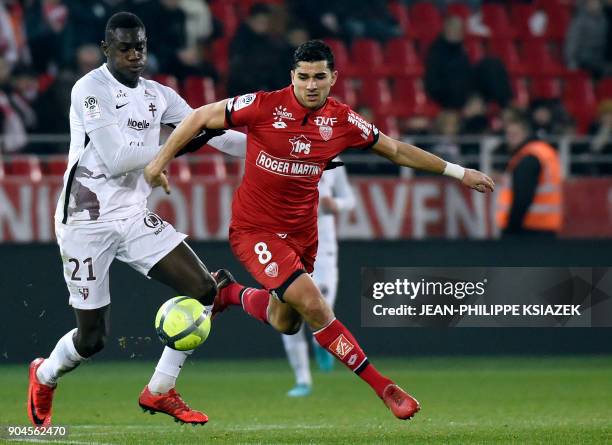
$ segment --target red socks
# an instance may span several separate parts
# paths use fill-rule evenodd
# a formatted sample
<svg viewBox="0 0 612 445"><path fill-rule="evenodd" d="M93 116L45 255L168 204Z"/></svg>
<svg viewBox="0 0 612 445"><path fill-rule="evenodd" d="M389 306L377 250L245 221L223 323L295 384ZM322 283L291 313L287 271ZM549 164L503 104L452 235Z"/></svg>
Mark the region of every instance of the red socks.
<svg viewBox="0 0 612 445"><path fill-rule="evenodd" d="M224 293L223 298L227 304L234 305L242 305L244 311L253 317L265 323L268 323L267 311L270 295L267 290L261 289L247 288L237 283L233 283L220 291Z"/></svg>
<svg viewBox="0 0 612 445"><path fill-rule="evenodd" d="M338 320L334 319L329 325L315 332L314 336L318 343L354 372L362 379L369 384L379 397L382 397L382 393L387 385L393 383L391 380L381 375L369 362L365 354L349 330Z"/></svg>

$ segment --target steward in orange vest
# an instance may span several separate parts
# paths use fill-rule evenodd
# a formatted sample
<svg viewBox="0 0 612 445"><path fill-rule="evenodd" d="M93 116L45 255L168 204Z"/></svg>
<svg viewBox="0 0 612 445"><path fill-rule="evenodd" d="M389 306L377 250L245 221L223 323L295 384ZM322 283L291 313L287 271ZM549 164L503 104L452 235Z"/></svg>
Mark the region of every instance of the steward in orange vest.
<svg viewBox="0 0 612 445"><path fill-rule="evenodd" d="M540 140L529 139L529 124L521 119L517 119L506 124L506 138L513 155L507 167L497 198L497 206L496 219L498 227L502 230L502 235L537 235L553 237L559 233L562 227L562 212L563 208L561 163L556 150L549 144Z"/></svg>

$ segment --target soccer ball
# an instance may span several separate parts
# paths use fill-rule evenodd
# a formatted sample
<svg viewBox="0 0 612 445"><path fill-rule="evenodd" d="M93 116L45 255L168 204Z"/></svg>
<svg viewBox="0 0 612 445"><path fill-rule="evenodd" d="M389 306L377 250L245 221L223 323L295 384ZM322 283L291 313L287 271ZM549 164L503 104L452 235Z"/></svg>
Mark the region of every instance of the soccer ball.
<svg viewBox="0 0 612 445"><path fill-rule="evenodd" d="M208 313L200 302L192 298L184 296L177 296L165 302L158 310L155 320L155 327L157 334L164 345L176 350L186 351L194 349L205 341L209 334L211 326L210 313Z"/></svg>

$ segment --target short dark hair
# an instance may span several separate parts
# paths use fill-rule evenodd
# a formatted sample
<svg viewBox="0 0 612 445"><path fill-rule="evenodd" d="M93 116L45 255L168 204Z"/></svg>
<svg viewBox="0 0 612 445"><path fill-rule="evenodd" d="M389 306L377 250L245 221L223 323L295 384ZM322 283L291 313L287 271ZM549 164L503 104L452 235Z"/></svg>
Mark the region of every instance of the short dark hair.
<svg viewBox="0 0 612 445"><path fill-rule="evenodd" d="M300 45L295 51L293 58L293 69L295 69L299 62L315 62L324 60L327 61L327 66L332 72L335 68L333 51L331 49L327 44L320 40L310 40Z"/></svg>
<svg viewBox="0 0 612 445"><path fill-rule="evenodd" d="M105 41L110 41L112 32L119 28L140 28L145 29L144 25L140 18L134 14L129 12L119 12L112 15L107 22L105 30Z"/></svg>

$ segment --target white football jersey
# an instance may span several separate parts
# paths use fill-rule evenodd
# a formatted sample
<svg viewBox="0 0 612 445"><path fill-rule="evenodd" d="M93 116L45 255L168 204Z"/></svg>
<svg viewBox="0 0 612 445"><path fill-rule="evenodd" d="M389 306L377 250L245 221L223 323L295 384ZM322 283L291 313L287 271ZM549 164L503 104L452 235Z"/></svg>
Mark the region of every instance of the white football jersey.
<svg viewBox="0 0 612 445"><path fill-rule="evenodd" d="M318 186L319 194L319 199L326 196L334 198L340 212L352 210L355 204L355 198L347 176L345 167L341 167L336 168L324 171ZM336 220L335 214L325 213L320 206L318 213L318 244L317 259L326 257L330 255L334 255L334 262L337 251Z"/></svg>
<svg viewBox="0 0 612 445"><path fill-rule="evenodd" d="M132 147L159 146L161 124L179 124L192 110L182 98L173 90L154 81L141 78L135 88L127 87L115 79L105 64L80 78L73 87L71 95L70 119L71 137L68 168L64 176L64 186L56 210L55 219L64 223L106 221L126 218L144 210L151 188L145 181L142 168L115 177L111 175L88 137L89 132L114 124L118 125L126 144Z"/></svg>

